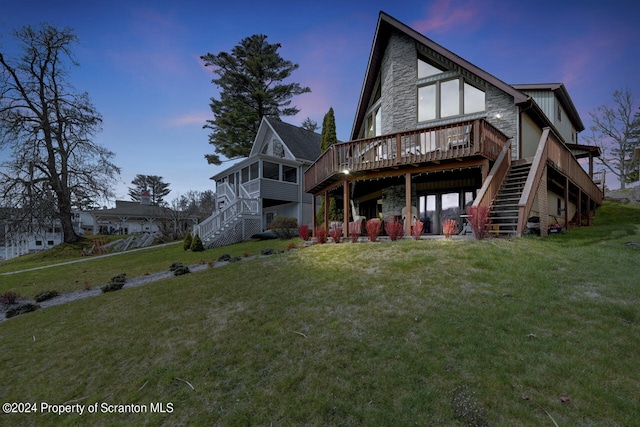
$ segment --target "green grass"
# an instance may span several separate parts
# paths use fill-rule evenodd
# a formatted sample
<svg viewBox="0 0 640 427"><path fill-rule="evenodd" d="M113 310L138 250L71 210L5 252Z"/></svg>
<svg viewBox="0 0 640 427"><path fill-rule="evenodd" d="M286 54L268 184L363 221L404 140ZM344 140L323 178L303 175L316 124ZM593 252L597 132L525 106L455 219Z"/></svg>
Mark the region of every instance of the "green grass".
<svg viewBox="0 0 640 427"><path fill-rule="evenodd" d="M70 415L0 415L1 425L453 425L473 425L465 410L491 425L632 426L640 419L640 248L623 245L628 241L640 241L640 208L608 203L598 212L597 225L546 238L475 241L436 241L318 245L293 252L231 264L16 317L0 324L0 401L132 404L173 403L173 413ZM165 270L172 261L190 262L185 253L166 247L152 255L148 252L127 255L118 273L156 262ZM246 246L240 245L225 252L240 256ZM217 258L211 250L200 254L204 259ZM25 294L34 292L25 284Z"/></svg>

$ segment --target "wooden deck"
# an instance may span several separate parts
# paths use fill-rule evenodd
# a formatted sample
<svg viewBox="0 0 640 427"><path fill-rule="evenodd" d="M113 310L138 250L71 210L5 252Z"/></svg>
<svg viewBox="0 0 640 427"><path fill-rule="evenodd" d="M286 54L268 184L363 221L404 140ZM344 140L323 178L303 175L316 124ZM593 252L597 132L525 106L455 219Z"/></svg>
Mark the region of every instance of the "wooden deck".
<svg viewBox="0 0 640 427"><path fill-rule="evenodd" d="M305 191L315 195L347 173L364 173L389 169L395 169L405 166L415 166L428 163L436 164L449 161L463 160L467 158L480 157L495 161L508 138L485 120L474 120L451 125L428 128L371 138L335 144L325 151L304 174Z"/></svg>

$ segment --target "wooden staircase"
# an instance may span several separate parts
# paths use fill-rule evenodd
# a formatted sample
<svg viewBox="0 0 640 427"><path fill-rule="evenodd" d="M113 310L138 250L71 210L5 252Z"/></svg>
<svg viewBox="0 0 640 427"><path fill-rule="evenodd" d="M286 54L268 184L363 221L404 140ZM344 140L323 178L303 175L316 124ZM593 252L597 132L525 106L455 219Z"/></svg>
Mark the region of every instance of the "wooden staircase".
<svg viewBox="0 0 640 427"><path fill-rule="evenodd" d="M501 237L509 237L517 235L517 230L520 198L521 198L525 184L531 168L531 162L521 161L512 163L509 171L489 211L490 223L490 230L491 234Z"/></svg>

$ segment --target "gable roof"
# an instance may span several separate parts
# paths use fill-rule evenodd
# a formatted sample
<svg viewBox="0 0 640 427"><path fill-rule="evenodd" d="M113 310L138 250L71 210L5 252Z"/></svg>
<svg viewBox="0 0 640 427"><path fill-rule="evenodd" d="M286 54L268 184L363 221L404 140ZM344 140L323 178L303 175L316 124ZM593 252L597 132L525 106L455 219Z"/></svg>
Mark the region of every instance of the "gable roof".
<svg viewBox="0 0 640 427"><path fill-rule="evenodd" d="M541 83L539 84L519 84L511 85L516 89L524 92L531 91L540 91L538 90L552 91L560 102L569 118L576 128L576 131L580 132L585 129L584 125L563 83Z"/></svg>
<svg viewBox="0 0 640 427"><path fill-rule="evenodd" d="M264 118L265 121L281 139L297 160L305 160L314 161L320 156L321 135L302 128L281 121L273 118Z"/></svg>
<svg viewBox="0 0 640 427"><path fill-rule="evenodd" d="M218 180L223 178L228 175L230 171L237 170L255 161L254 157L260 155L261 146L259 144L263 142L270 128L281 140L288 150L294 157L296 161L306 163L313 163L320 155L321 135L284 122L278 119L263 117L251 149L249 156L236 163L211 177L212 180Z"/></svg>
<svg viewBox="0 0 640 427"><path fill-rule="evenodd" d="M508 94L513 96L515 105L530 102L530 97L511 86L462 58L387 14L381 11L379 17L370 55L364 82L361 92L352 131L351 139L356 139L364 119L366 112L380 68L386 45L392 32L397 31L406 35L419 43L441 55L462 68L477 76Z"/></svg>
<svg viewBox="0 0 640 427"><path fill-rule="evenodd" d="M171 209L152 205L144 205L139 202L126 201L116 200L116 208L87 211L92 215L100 217L111 216L124 216L134 218L145 218L149 217L156 218L165 218L171 216Z"/></svg>

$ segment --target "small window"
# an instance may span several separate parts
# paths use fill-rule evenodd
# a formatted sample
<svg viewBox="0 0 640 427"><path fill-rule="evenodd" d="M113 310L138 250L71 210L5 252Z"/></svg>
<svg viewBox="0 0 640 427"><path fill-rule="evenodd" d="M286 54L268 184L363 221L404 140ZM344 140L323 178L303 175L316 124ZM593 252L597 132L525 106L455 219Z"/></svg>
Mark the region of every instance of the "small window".
<svg viewBox="0 0 640 427"><path fill-rule="evenodd" d="M246 167L241 170L241 182L244 183L248 182L249 180L249 169L250 168Z"/></svg>
<svg viewBox="0 0 640 427"><path fill-rule="evenodd" d="M562 109L560 105L558 105L557 108L557 118L560 123L562 120Z"/></svg>
<svg viewBox="0 0 640 427"><path fill-rule="evenodd" d="M48 247L49 246L53 246L54 245L54 241L50 240L47 242Z"/></svg>
<svg viewBox="0 0 640 427"><path fill-rule="evenodd" d="M40 240L36 240L35 243L36 246L42 246L43 242Z"/></svg>

